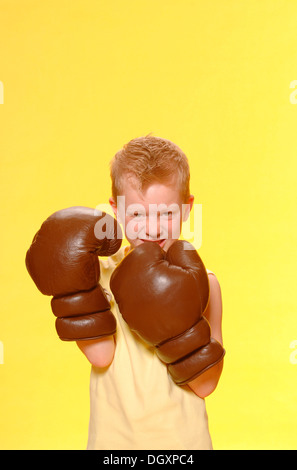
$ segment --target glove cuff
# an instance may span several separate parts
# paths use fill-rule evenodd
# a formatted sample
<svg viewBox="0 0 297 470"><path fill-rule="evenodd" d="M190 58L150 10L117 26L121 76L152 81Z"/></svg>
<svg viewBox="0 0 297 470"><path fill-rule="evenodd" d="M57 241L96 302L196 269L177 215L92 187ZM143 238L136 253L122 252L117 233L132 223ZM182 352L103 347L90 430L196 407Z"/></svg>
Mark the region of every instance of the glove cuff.
<svg viewBox="0 0 297 470"><path fill-rule="evenodd" d="M68 341L73 341L94 339L115 334L116 330L116 320L110 309L110 304L105 293L100 284L93 289L88 291L84 291L61 297L53 297L51 303L52 310L56 318L56 330L61 340Z"/></svg>
<svg viewBox="0 0 297 470"><path fill-rule="evenodd" d="M60 317L76 316L78 315L94 313L110 309L110 304L104 291L99 283L95 288L87 291L81 291L74 294L66 295L65 296L53 297L51 301L51 307L53 312L55 316Z"/></svg>
<svg viewBox="0 0 297 470"><path fill-rule="evenodd" d="M61 318L56 318L56 330L61 340L68 341L76 341L97 339L115 334L116 330L116 320L113 314L109 309L107 311L71 317Z"/></svg>
<svg viewBox="0 0 297 470"><path fill-rule="evenodd" d="M212 338L211 338L209 343L205 346L199 349L199 350L175 363L168 366L168 371L176 385L184 385L193 380L210 368L220 362L223 358L225 354L225 350L219 342Z"/></svg>
<svg viewBox="0 0 297 470"><path fill-rule="evenodd" d="M167 364L173 363L201 348L209 343L211 334L210 326L205 317L201 317L197 323L196 323L190 328L181 334L156 346L156 352L160 360L161 360Z"/></svg>

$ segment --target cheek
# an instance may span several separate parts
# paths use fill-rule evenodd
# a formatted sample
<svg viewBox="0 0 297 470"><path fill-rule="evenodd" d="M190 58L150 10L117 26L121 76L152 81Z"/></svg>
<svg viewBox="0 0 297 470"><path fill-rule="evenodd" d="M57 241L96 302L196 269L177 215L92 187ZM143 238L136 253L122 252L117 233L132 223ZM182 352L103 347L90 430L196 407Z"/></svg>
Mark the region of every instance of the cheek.
<svg viewBox="0 0 297 470"><path fill-rule="evenodd" d="M175 218L171 220L170 219L167 223L168 231L168 238L172 238L175 239L179 238L181 231L181 225L182 225L179 218Z"/></svg>
<svg viewBox="0 0 297 470"><path fill-rule="evenodd" d="M140 221L135 220L134 218L126 217L125 220L125 233L126 237L129 241L131 240L135 240L138 236L141 232L142 233L145 227L145 222L140 220Z"/></svg>

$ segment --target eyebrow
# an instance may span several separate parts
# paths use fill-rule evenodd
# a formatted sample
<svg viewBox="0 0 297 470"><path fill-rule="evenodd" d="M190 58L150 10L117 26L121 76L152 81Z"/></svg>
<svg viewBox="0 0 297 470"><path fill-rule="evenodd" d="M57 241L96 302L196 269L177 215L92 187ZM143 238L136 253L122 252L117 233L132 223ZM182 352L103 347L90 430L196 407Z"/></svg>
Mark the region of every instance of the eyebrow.
<svg viewBox="0 0 297 470"><path fill-rule="evenodd" d="M179 206L175 203L174 203L167 205L165 203L157 204L151 203L153 204L149 204L148 210L140 203L139 205L135 204L131 204L127 207L126 212L126 214L131 215L135 213L141 214L144 215L155 214L157 213L161 215L168 212L175 213L180 211L180 210Z"/></svg>

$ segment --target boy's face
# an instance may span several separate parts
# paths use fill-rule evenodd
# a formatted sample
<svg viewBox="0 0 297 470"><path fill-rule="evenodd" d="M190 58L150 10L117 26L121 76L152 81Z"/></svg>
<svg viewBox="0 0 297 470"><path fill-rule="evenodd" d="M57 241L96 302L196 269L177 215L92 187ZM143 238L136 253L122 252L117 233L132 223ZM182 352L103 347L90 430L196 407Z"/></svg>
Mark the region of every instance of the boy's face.
<svg viewBox="0 0 297 470"><path fill-rule="evenodd" d="M147 189L142 193L133 182L133 180L127 178L125 182L123 194L117 197L117 201L110 197L110 203L117 218L124 228L125 235L130 244L133 248L147 241L157 243L166 251L172 243L179 238L181 231L182 223L188 216L193 204L194 197L190 196L188 201L183 201L177 185L154 183L147 187Z"/></svg>

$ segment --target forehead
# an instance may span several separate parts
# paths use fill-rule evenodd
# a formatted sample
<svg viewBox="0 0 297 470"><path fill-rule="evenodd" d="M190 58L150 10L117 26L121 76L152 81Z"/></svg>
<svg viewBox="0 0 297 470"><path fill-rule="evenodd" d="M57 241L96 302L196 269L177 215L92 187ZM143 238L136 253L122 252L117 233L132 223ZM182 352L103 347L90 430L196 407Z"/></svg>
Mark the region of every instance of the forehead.
<svg viewBox="0 0 297 470"><path fill-rule="evenodd" d="M168 205L173 204L182 204L182 199L178 185L174 180L170 182L166 183L161 183L157 182L149 185L143 190L141 190L138 184L133 180L129 178L125 181L124 188L122 194L125 198L125 204L126 206L131 204L140 203L147 208L151 204L164 204Z"/></svg>

